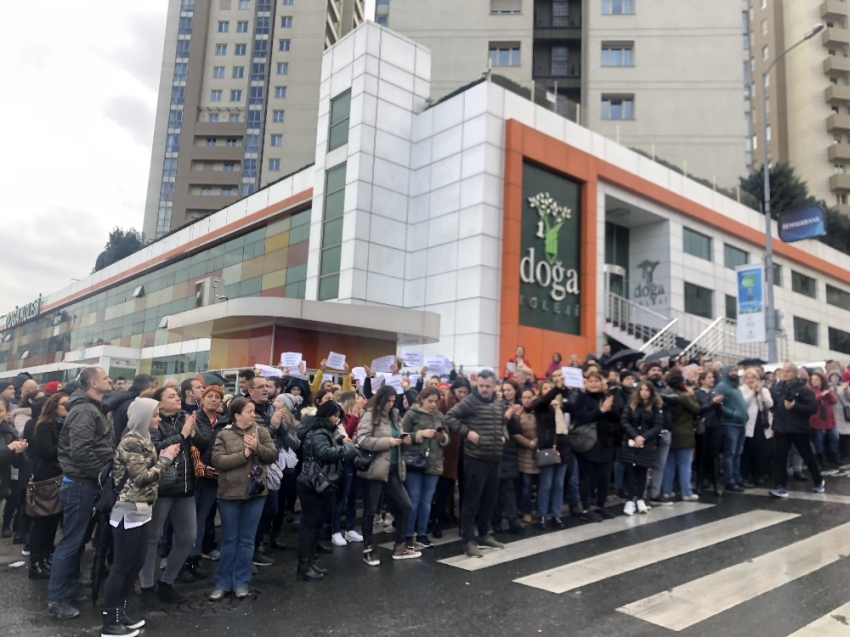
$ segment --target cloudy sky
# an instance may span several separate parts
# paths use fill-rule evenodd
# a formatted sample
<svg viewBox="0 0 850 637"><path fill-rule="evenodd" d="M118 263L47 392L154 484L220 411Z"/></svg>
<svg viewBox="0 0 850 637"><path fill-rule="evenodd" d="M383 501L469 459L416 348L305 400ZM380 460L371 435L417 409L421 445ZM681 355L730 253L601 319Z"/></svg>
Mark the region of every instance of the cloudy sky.
<svg viewBox="0 0 850 637"><path fill-rule="evenodd" d="M4 121L4 149L0 162L6 185L0 198L0 259L3 265L0 280L0 315L89 274L113 226L141 230L168 0L68 2L64 0L4 3L4 22L8 27L0 41L0 59L4 59L4 95L0 103L0 121ZM367 15L373 15L374 0L367 0Z"/></svg>

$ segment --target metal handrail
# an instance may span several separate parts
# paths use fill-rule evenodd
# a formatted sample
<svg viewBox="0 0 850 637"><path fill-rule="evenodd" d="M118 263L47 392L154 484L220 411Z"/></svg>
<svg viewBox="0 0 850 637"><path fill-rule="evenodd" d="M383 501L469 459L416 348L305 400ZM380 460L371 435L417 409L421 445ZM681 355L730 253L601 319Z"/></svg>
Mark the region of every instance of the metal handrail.
<svg viewBox="0 0 850 637"><path fill-rule="evenodd" d="M725 320L725 317L719 317L710 323L696 338L692 340L682 353L684 355L688 355L695 350L701 340L707 338L711 333L721 322ZM722 332L721 334L721 340L722 338Z"/></svg>
<svg viewBox="0 0 850 637"><path fill-rule="evenodd" d="M641 346L638 351L645 351L651 348L660 350L665 348L664 346L668 341L671 336L674 343L677 336L670 331L674 325L678 322L679 318L674 318L651 339ZM664 342L662 344L662 338Z"/></svg>

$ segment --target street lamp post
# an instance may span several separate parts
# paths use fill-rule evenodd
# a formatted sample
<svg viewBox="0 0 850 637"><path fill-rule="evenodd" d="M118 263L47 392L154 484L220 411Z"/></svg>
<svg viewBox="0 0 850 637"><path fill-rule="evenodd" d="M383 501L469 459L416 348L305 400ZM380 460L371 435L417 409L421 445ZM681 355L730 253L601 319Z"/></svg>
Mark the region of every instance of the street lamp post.
<svg viewBox="0 0 850 637"><path fill-rule="evenodd" d="M776 316L773 285L774 281L772 235L770 199L769 153L768 148L767 92L769 73L779 60L806 41L812 38L824 28L823 23L819 23L806 32L802 39L778 55L767 68L763 74L762 90L763 144L764 203L766 246L765 262L767 295L766 324L768 351L768 362L773 363L778 362Z"/></svg>

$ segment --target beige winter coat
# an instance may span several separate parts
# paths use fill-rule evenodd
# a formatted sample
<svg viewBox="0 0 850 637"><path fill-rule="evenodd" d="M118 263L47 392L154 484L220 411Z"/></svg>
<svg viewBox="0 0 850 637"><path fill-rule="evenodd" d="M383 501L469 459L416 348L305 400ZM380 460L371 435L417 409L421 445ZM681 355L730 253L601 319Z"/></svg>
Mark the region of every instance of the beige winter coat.
<svg viewBox="0 0 850 637"><path fill-rule="evenodd" d="M403 429L396 408L391 412L382 412L380 419L373 428L372 411L368 410L364 414L358 426L355 441L356 445L367 451L378 452L372 461L367 471L360 471L356 474L363 479L387 482L389 478L393 435L392 434L390 417L395 423L400 435ZM406 470L403 458L403 452L407 449L407 445L400 445L396 448L398 452L398 475L403 482L406 477Z"/></svg>

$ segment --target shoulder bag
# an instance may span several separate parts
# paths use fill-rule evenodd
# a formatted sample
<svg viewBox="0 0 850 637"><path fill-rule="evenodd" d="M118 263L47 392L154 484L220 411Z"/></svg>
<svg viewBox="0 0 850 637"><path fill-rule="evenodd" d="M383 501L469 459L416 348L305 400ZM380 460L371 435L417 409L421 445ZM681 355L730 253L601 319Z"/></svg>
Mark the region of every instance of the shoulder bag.
<svg viewBox="0 0 850 637"><path fill-rule="evenodd" d="M836 388L835 392L838 399L841 404L843 409L843 413L845 421L850 422L850 405L842 398L842 394L840 388Z"/></svg>
<svg viewBox="0 0 850 637"><path fill-rule="evenodd" d="M535 460L539 468L554 465L559 465L561 462L561 456L557 449L553 448L547 449L539 449L535 451Z"/></svg>
<svg viewBox="0 0 850 637"><path fill-rule="evenodd" d="M424 453L417 451L408 451L403 453L403 460L407 470L418 473L423 473L427 471L428 467L428 459L431 449L431 439L429 439Z"/></svg>
<svg viewBox="0 0 850 637"><path fill-rule="evenodd" d="M64 476L60 474L56 477L41 481L35 482L31 477L27 486L25 508L26 515L31 518L35 518L52 516L60 513L64 509L63 505L59 499L59 491L61 487Z"/></svg>
<svg viewBox="0 0 850 637"><path fill-rule="evenodd" d="M364 449L357 444L355 446L357 452L354 458L353 463L357 471L367 471L378 452L374 452ZM357 443L363 440L367 436L361 436ZM373 422L371 435L374 435L374 424Z"/></svg>
<svg viewBox="0 0 850 637"><path fill-rule="evenodd" d="M571 449L577 453L585 453L591 450L596 443L597 439L597 423L593 422L585 425L579 425L572 427L567 436L568 443Z"/></svg>

